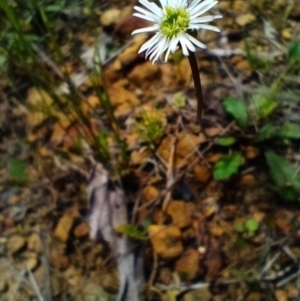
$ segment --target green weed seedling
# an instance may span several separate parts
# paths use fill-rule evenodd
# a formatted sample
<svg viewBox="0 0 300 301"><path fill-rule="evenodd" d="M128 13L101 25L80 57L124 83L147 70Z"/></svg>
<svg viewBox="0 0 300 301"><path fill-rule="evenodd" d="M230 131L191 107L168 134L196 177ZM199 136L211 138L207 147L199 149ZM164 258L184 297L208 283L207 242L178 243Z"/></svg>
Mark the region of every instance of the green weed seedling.
<svg viewBox="0 0 300 301"><path fill-rule="evenodd" d="M141 121L136 123L137 128L138 130L138 134L141 140L144 142L148 143L150 148L154 150L155 149L155 145L159 142L162 137L164 133L163 124L161 120L161 116L159 112L155 113L147 112L143 112L141 117Z"/></svg>
<svg viewBox="0 0 300 301"><path fill-rule="evenodd" d="M240 166L242 165L243 161L242 157L240 153L234 153L225 156L216 163L213 169L213 176L215 180L226 180L230 178L233 175L237 173Z"/></svg>
<svg viewBox="0 0 300 301"><path fill-rule="evenodd" d="M247 221L243 223L239 223L235 225L235 230L240 234L245 234L249 236L253 236L258 230L260 225L258 221L257 220L253 218L250 218L246 220Z"/></svg>

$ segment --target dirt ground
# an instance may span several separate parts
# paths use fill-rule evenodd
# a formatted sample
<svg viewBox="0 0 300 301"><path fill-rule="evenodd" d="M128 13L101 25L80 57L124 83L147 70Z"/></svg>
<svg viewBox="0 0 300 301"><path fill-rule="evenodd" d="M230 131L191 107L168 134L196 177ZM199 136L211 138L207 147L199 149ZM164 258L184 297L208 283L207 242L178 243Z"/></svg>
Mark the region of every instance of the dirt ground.
<svg viewBox="0 0 300 301"><path fill-rule="evenodd" d="M203 123L209 138L202 133L196 114L196 98L188 59L176 54L166 63L157 62L153 64L136 52L150 36L144 35L131 36L131 31L145 24L132 17L133 1L127 2L113 1L97 6L97 36L90 28L89 22L72 32L79 46L78 52L88 69L81 68L68 45L64 45L66 60L64 65L51 66L43 59L40 65L55 78L58 98L64 105L69 101L61 94L65 87L58 71L70 74L82 101L77 104L82 116L70 104L68 112L58 106L54 96L35 87L20 70L14 70L14 78L0 77L0 272L0 301L38 300L77 301L116 300L119 286L118 260L111 247L112 243L99 236L94 240L90 238L91 197L86 190L92 185L90 175L94 160L103 164L102 168L109 171L109 185L122 188L126 205L128 224L115 228L115 237L128 236L142 259L144 286L142 297L146 300L254 301L273 300L282 301L299 300L300 213L299 198L294 201L284 200L285 190L277 191L265 155L271 150L282 155L295 167L297 179L300 164L299 137L259 141L257 134L264 124L271 123L279 127L287 122L300 124L299 73L285 73L288 44L300 39L300 2L284 0L234 0L219 2L214 12L224 16L213 23L221 29L220 34L208 31L198 32L198 38L207 45L207 49L196 52L204 98ZM252 111L251 99L274 86L282 73L284 86L276 91L276 109L265 118L257 118L252 114L246 127L241 126L234 114L229 114L223 104L224 99L242 99ZM239 163L227 177L219 178L217 167L219 161L230 155L239 157ZM95 44L104 52L100 79L95 75L98 71L91 57ZM114 118L110 118L98 96L104 90L108 93ZM72 16L61 21L72 29ZM16 93L11 84L12 80L17 82L20 93ZM98 139L97 147L91 146L95 132ZM300 183L290 183L286 180L286 187ZM122 143L126 144L126 151L122 150ZM86 149L94 153L87 156Z"/></svg>

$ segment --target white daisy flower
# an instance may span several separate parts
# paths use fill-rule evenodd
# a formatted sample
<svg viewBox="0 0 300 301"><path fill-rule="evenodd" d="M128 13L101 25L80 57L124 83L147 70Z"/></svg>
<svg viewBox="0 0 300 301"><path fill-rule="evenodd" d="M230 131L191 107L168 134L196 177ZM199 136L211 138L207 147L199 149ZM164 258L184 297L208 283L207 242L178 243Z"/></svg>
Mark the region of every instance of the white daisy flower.
<svg viewBox="0 0 300 301"><path fill-rule="evenodd" d="M146 50L146 58L149 58L153 63L165 53L165 62L166 62L170 53L174 53L178 48L179 43L184 55L188 56L190 51L195 52L197 46L201 48L206 48L206 46L191 35L192 31L202 29L206 29L218 32L221 32L217 27L203 23L206 23L222 17L221 15L209 16L201 16L218 3L218 1L212 0L192 0L190 4L188 4L188 0L159 0L162 7L161 8L154 3L147 0L138 0L145 8L134 6L134 8L137 12L132 15L153 22L152 26L133 31L132 34L154 32L155 34L152 38L142 45L138 53L140 53Z"/></svg>

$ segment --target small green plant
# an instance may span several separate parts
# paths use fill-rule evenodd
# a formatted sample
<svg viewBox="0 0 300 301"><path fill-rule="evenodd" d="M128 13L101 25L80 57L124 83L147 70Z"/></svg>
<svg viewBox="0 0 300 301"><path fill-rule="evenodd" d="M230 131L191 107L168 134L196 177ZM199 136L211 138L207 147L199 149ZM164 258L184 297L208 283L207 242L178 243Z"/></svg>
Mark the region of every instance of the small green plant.
<svg viewBox="0 0 300 301"><path fill-rule="evenodd" d="M183 93L179 92L175 94L174 95L172 100L175 107L180 108L184 107L186 102L185 99L185 97Z"/></svg>
<svg viewBox="0 0 300 301"><path fill-rule="evenodd" d="M139 136L142 141L148 143L151 149L155 149L155 145L159 142L162 137L164 133L163 123L161 119L162 119L161 115L159 111L154 111L156 112L143 112L141 117L141 121L137 122L137 127Z"/></svg>
<svg viewBox="0 0 300 301"><path fill-rule="evenodd" d="M8 164L8 171L10 176L14 179L21 182L28 181L29 178L27 172L27 164L23 161L19 159L12 159Z"/></svg>
<svg viewBox="0 0 300 301"><path fill-rule="evenodd" d="M252 69L255 70L269 71L272 66L275 63L271 60L267 59L263 59L258 56L254 51L250 49L249 42L248 44L246 40L245 45L246 57Z"/></svg>
<svg viewBox="0 0 300 301"><path fill-rule="evenodd" d="M248 124L248 113L247 108L243 100L242 100L238 98L234 98L228 97L230 98L226 98L223 102L223 106L226 112L232 115L236 121L239 126L243 128L247 126Z"/></svg>
<svg viewBox="0 0 300 301"><path fill-rule="evenodd" d="M258 279L258 274L256 272L252 271L246 271L246 270L241 268L241 269L234 268L230 270L230 271L233 277L238 279L242 281L251 282L256 282Z"/></svg>
<svg viewBox="0 0 300 301"><path fill-rule="evenodd" d="M216 163L213 169L213 176L215 180L224 180L228 179L233 175L237 173L239 168L243 162L242 157L240 153L236 153L225 156Z"/></svg>
<svg viewBox="0 0 300 301"><path fill-rule="evenodd" d="M258 221L257 220L253 218L250 218L245 221L247 222L242 223L238 223L235 225L235 229L238 233L242 234L246 233L247 235L252 236L258 231L259 227L260 226Z"/></svg>
<svg viewBox="0 0 300 301"><path fill-rule="evenodd" d="M218 145L226 147L229 146L233 145L236 141L237 140L233 137L227 136L228 137L223 136L225 137L220 137L216 139L215 143Z"/></svg>
<svg viewBox="0 0 300 301"><path fill-rule="evenodd" d="M297 200L300 196L300 170L283 157L278 155L274 152L270 150L265 153L266 158L268 166L269 166L271 175L276 185L274 188L284 200L293 201Z"/></svg>
<svg viewBox="0 0 300 301"><path fill-rule="evenodd" d="M147 231L143 230L143 231L140 230L135 226L131 224L124 224L120 226L116 229L117 232L125 235L129 237L134 239L141 240L145 239L147 235Z"/></svg>

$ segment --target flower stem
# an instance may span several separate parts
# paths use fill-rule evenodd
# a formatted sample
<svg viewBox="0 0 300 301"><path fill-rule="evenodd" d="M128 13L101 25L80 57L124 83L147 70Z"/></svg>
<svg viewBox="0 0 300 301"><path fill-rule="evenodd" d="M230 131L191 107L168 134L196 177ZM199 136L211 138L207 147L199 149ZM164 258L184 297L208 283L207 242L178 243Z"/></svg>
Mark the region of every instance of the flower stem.
<svg viewBox="0 0 300 301"><path fill-rule="evenodd" d="M195 54L194 52L189 51L189 55L188 57L192 73L194 83L195 91L196 89L197 109L197 116L199 123L201 127L201 130L206 137L208 137L203 126L202 121L203 100L203 96L201 82L198 66Z"/></svg>

